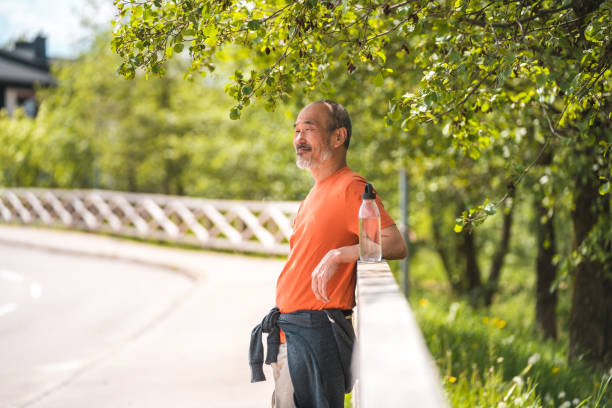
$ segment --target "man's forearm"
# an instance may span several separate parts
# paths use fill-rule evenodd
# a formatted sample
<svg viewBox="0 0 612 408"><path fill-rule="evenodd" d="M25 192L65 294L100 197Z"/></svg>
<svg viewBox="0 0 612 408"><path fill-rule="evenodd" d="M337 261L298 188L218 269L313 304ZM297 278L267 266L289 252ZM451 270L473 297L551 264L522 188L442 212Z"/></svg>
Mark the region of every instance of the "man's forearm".
<svg viewBox="0 0 612 408"><path fill-rule="evenodd" d="M396 226L392 225L382 230L382 258L392 260L397 259L404 259L407 255L407 247L403 237Z"/></svg>
<svg viewBox="0 0 612 408"><path fill-rule="evenodd" d="M393 225L382 230L381 236L382 242L382 257L385 259L402 259L407 256L407 248L403 237L395 225ZM359 260L359 244L343 247L334 250L334 261L339 264L342 263L350 263Z"/></svg>
<svg viewBox="0 0 612 408"><path fill-rule="evenodd" d="M357 261L359 258L359 245L357 244L355 245L347 246L336 249L334 255L334 259L338 264L345 263L351 263Z"/></svg>
<svg viewBox="0 0 612 408"><path fill-rule="evenodd" d="M323 302L329 302L329 298L327 292L327 284L337 271L340 264L351 263L359 260L359 244L332 249L324 256L312 273L311 287L316 298ZM382 230L381 234L383 254L384 259L400 259L405 257L407 253L407 248L401 234L397 229L395 225Z"/></svg>

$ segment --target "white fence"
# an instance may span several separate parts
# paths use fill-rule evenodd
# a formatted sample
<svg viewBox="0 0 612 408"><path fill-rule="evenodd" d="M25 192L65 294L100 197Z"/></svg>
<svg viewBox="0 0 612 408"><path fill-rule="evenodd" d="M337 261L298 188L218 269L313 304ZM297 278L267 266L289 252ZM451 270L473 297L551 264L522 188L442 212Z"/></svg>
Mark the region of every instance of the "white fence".
<svg viewBox="0 0 612 408"><path fill-rule="evenodd" d="M359 263L357 270L357 304L354 322L358 340L353 362L358 381L354 390L353 405L357 408L403 408L408 407L431 408L448 408L448 403L444 396L438 371L426 345L422 334L406 299L400 291L387 263Z"/></svg>
<svg viewBox="0 0 612 408"><path fill-rule="evenodd" d="M288 240L292 232L292 220L299 206L298 202L268 202L213 200L184 197L96 190L67 190L8 188L0 188L0 222L61 227L173 242L194 244L202 247L274 254L286 254L289 250Z"/></svg>

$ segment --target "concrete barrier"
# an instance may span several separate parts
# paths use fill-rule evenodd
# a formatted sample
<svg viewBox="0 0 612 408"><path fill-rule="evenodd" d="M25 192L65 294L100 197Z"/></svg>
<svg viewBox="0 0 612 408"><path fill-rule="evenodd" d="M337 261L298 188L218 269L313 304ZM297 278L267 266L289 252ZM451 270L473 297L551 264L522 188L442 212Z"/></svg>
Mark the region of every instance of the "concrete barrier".
<svg viewBox="0 0 612 408"><path fill-rule="evenodd" d="M448 404L444 396L438 372L408 303L400 291L387 263L360 263L357 268L357 304L354 322L357 335L357 343L353 366L358 379L353 394L353 407L360 408L414 407L423 408L448 408Z"/></svg>

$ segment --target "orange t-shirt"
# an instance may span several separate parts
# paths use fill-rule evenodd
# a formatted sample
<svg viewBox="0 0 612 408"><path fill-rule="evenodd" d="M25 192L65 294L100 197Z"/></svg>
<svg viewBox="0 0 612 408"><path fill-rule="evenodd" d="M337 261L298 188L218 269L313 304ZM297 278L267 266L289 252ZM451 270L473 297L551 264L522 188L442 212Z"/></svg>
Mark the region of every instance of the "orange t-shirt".
<svg viewBox="0 0 612 408"><path fill-rule="evenodd" d="M347 166L314 185L301 205L294 220L294 230L290 240L290 252L286 263L277 281L276 296L276 304L281 313L290 313L297 310L319 310L336 308L348 310L355 306L356 263L342 264L327 286L327 291L330 301L325 303L318 300L311 289L311 274L321 260L330 250L359 243L359 230L358 215L366 180ZM385 228L395 223L385 210L378 195L377 202L381 217L381 228Z"/></svg>

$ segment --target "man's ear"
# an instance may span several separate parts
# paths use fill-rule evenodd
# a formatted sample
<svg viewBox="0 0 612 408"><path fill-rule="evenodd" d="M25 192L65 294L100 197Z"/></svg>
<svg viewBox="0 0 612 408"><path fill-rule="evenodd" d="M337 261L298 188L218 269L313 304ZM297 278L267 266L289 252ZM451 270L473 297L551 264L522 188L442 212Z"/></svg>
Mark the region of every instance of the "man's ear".
<svg viewBox="0 0 612 408"><path fill-rule="evenodd" d="M333 138L333 143L334 147L338 147L344 144L347 137L347 132L346 128L342 127L337 129L336 128L335 134Z"/></svg>

